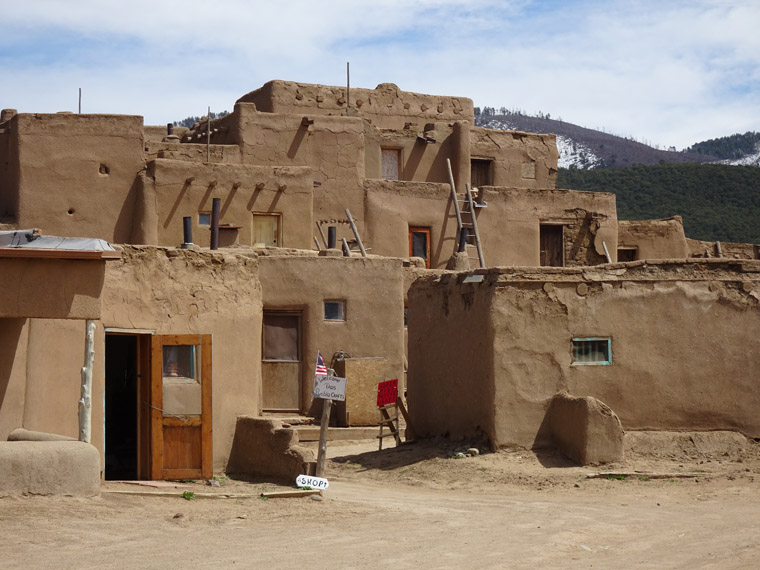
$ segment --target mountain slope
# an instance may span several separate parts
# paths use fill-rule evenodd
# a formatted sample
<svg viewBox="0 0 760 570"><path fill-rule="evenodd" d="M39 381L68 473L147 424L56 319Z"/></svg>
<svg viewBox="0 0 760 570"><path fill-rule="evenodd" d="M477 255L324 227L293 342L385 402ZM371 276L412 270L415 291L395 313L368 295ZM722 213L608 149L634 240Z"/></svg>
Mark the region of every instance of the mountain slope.
<svg viewBox="0 0 760 570"><path fill-rule="evenodd" d="M746 243L760 243L760 168L749 166L733 166L717 164L663 164L652 166L639 166L622 169L559 169L558 187L580 190L614 192L617 197L618 217L625 220L653 219L682 215L687 236L694 239Z"/></svg>
<svg viewBox="0 0 760 570"><path fill-rule="evenodd" d="M476 125L497 129L518 130L528 132L556 134L558 147L560 154L560 167L593 168L623 168L636 165L652 165L662 163L700 163L715 162L717 158L705 154L657 149L636 141L558 120L542 117L534 117L516 113L508 113L503 115L483 116L476 117Z"/></svg>

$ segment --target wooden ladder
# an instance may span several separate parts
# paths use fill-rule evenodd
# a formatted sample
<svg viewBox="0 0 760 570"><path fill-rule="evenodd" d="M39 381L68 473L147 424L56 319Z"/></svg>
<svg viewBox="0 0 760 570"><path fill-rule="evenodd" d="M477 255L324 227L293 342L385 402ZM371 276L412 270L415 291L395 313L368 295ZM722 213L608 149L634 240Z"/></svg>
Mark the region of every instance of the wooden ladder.
<svg viewBox="0 0 760 570"><path fill-rule="evenodd" d="M477 257L469 256L470 259L479 261L480 267L485 267L485 263L477 224L476 213L477 208L487 207L487 204L474 201L471 193L469 184L465 184L465 194L464 199L459 199L457 195L450 160L451 159L447 159L447 164L450 183L452 201L454 205L457 221L458 232L457 235L457 245L461 237L463 228L467 230L467 240L465 246L476 249Z"/></svg>

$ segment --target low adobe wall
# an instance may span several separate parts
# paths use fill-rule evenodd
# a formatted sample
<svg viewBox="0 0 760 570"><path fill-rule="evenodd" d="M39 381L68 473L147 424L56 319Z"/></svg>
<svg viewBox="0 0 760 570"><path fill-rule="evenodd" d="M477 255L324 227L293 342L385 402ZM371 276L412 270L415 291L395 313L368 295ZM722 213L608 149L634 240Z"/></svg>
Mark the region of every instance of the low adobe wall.
<svg viewBox="0 0 760 570"><path fill-rule="evenodd" d="M48 495L92 496L100 493L100 456L98 450L92 445L77 441L9 441L0 443L0 496L25 494Z"/></svg>
<svg viewBox="0 0 760 570"><path fill-rule="evenodd" d="M559 393L552 399L546 418L552 440L562 453L574 461L582 465L610 463L621 459L623 455L623 439L624 433L619 419L609 407L599 400L589 397L574 397L567 393Z"/></svg>
<svg viewBox="0 0 760 570"><path fill-rule="evenodd" d="M238 475L271 477L275 479L293 482L299 474L311 474L311 465L316 459L312 450L299 445L298 433L290 427L284 427L282 421L246 416L238 417L233 443L226 472Z"/></svg>

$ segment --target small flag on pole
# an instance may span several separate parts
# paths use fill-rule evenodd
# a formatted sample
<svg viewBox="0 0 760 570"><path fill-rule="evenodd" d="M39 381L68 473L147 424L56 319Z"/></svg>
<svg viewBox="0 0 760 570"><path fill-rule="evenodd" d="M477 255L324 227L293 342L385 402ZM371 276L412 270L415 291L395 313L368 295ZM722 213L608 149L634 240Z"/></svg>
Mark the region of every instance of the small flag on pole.
<svg viewBox="0 0 760 570"><path fill-rule="evenodd" d="M318 352L318 356L316 366L315 372L315 376L327 376L327 369L323 358L320 352Z"/></svg>

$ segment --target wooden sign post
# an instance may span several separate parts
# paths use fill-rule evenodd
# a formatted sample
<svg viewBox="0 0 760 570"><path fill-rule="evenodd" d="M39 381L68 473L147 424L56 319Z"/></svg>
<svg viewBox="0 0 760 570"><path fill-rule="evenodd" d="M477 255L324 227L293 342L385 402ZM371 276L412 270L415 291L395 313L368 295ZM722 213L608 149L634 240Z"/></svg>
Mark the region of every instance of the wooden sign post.
<svg viewBox="0 0 760 570"><path fill-rule="evenodd" d="M315 398L323 399L323 409L320 427L320 435L316 468L315 477L322 477L326 458L326 449L327 431L329 423L330 412L333 400L345 401L346 383L346 379L334 376L334 370L328 368L328 376L315 375L313 394Z"/></svg>

